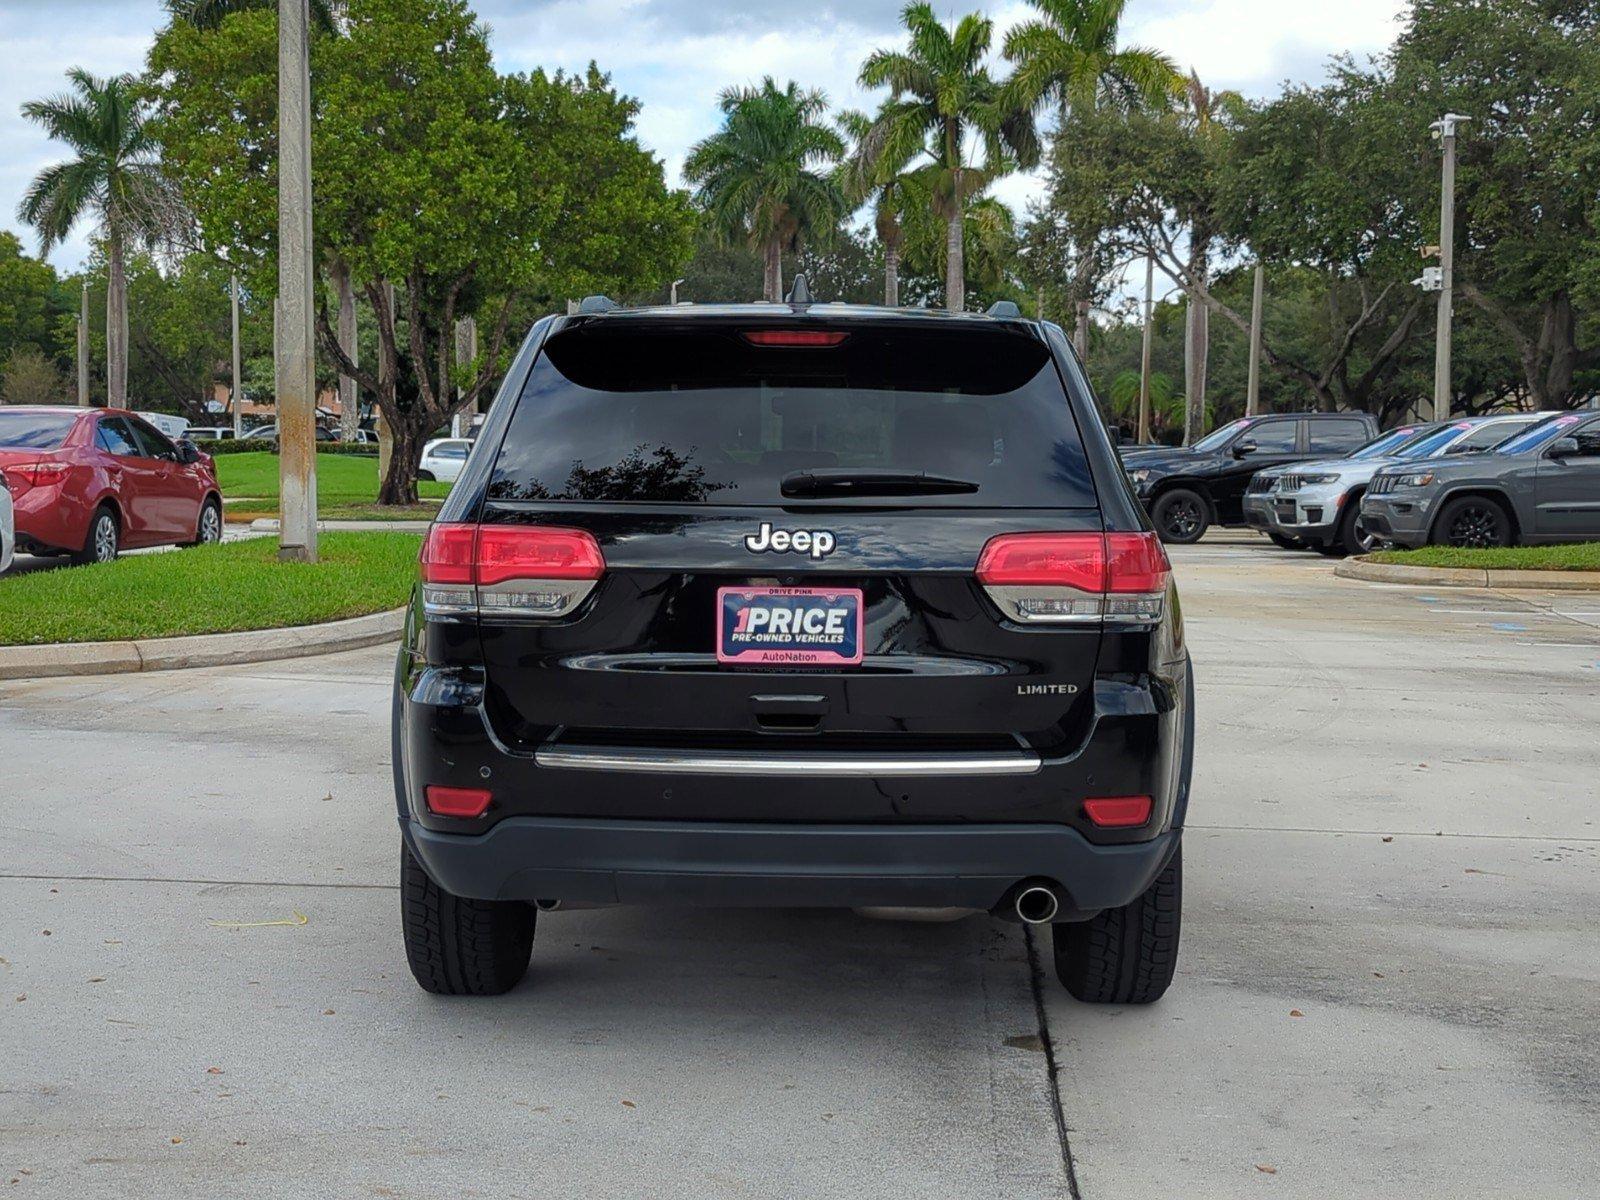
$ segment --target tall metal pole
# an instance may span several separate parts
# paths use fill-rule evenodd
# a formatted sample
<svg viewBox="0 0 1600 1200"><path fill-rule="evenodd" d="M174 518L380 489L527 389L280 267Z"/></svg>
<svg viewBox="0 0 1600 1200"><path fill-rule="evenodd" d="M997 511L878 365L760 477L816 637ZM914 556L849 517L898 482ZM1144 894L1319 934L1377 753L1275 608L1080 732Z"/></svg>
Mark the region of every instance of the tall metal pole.
<svg viewBox="0 0 1600 1200"><path fill-rule="evenodd" d="M1441 194L1440 248L1441 260L1441 288L1438 299L1434 398L1433 415L1436 420L1447 420L1450 416L1452 393L1451 385L1453 294L1454 225L1457 125L1471 119L1460 114L1449 113L1432 125L1443 145L1443 170Z"/></svg>
<svg viewBox="0 0 1600 1200"><path fill-rule="evenodd" d="M1153 339L1153 286L1154 256L1147 256L1147 269L1144 308L1139 405L1137 427L1137 440L1139 444L1148 444L1151 436L1151 415L1150 392Z"/></svg>
<svg viewBox="0 0 1600 1200"><path fill-rule="evenodd" d="M312 224L311 131L309 60L309 0L279 0L279 115L280 169L278 278L282 317L277 346L278 393L276 398L280 459L280 558L297 561L317 561L315 445L315 362L313 336L314 278Z"/></svg>
<svg viewBox="0 0 1600 1200"><path fill-rule="evenodd" d="M85 282L82 288L82 298L77 333L77 402L80 407L90 406L89 383L89 284Z"/></svg>
<svg viewBox="0 0 1600 1200"><path fill-rule="evenodd" d="M1260 410L1260 371L1264 286L1264 265L1258 261L1254 273L1252 315L1249 345L1249 358L1247 384L1246 415L1255 416Z"/></svg>
<svg viewBox="0 0 1600 1200"><path fill-rule="evenodd" d="M233 426L235 439L242 437L242 408L243 400L242 377L242 358L240 328L240 293L237 273L231 276L232 395L231 400Z"/></svg>

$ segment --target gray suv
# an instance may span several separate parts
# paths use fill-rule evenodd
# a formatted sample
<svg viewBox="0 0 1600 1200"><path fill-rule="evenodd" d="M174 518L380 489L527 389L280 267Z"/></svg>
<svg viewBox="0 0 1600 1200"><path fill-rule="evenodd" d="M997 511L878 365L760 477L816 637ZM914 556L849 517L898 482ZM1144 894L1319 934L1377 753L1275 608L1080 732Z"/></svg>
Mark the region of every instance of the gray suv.
<svg viewBox="0 0 1600 1200"><path fill-rule="evenodd" d="M1360 520L1360 502L1369 482L1380 469L1402 462L1484 453L1549 414L1524 413L1468 418L1392 431L1345 458L1298 464L1276 472L1277 486L1268 494L1267 531L1281 538L1301 542L1329 555L1357 554L1376 548L1379 539Z"/></svg>
<svg viewBox="0 0 1600 1200"><path fill-rule="evenodd" d="M1548 418L1495 447L1492 452L1458 459L1390 466L1374 474L1361 504L1360 515L1365 528L1381 539L1408 547L1436 544L1469 547L1489 547L1525 543L1600 540L1600 413L1568 413Z"/></svg>

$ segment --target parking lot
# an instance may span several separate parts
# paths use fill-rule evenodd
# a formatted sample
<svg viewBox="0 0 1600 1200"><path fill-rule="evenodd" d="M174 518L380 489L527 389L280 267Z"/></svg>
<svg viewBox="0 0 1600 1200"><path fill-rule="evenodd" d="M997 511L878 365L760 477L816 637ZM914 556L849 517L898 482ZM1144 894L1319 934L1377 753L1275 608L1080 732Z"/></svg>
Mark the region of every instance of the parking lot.
<svg viewBox="0 0 1600 1200"><path fill-rule="evenodd" d="M1174 553L1198 677L1199 741L1187 846L1184 946L1173 991L1155 1007L1094 1009L1066 998L1029 933L982 918L944 925L879 923L836 912L577 911L543 915L529 981L502 1000L440 1000L416 989L399 945L388 730L390 650L248 667L0 685L0 901L8 915L0 935L0 1175L18 1196L953 1197L1592 1196L1600 1160L1600 595L1396 587L1337 580L1321 556L1279 551L1249 535L1215 536Z"/></svg>

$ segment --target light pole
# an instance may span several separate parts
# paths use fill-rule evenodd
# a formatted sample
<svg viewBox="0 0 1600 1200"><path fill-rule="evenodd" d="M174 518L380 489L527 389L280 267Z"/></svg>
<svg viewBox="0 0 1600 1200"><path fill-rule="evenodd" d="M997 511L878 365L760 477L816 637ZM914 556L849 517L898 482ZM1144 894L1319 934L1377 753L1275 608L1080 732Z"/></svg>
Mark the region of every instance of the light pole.
<svg viewBox="0 0 1600 1200"><path fill-rule="evenodd" d="M1155 264L1153 255L1147 255L1147 265L1142 338L1140 388L1137 427L1137 444L1148 444L1151 432L1150 381L1153 346L1153 280Z"/></svg>
<svg viewBox="0 0 1600 1200"><path fill-rule="evenodd" d="M232 415L235 440L242 437L242 411L243 395L242 386L240 322L240 293L236 271L231 278L232 394Z"/></svg>
<svg viewBox="0 0 1600 1200"><path fill-rule="evenodd" d="M309 0L279 0L279 94L280 134L279 257L278 268L280 315L276 352L276 408L280 462L280 559L311 562L317 561L315 442L315 361L313 345L314 270L313 266L310 85L309 72Z"/></svg>
<svg viewBox="0 0 1600 1200"><path fill-rule="evenodd" d="M1457 126L1472 118L1460 114L1448 113L1430 127L1442 143L1443 157L1441 200L1440 245L1441 266L1437 318L1435 378L1433 415L1435 420L1449 420L1452 394L1451 387L1455 185Z"/></svg>
<svg viewBox="0 0 1600 1200"><path fill-rule="evenodd" d="M1264 288L1264 264L1258 261L1254 271L1251 325L1249 343L1249 359L1247 381L1246 416L1258 415L1260 408L1260 369Z"/></svg>
<svg viewBox="0 0 1600 1200"><path fill-rule="evenodd" d="M77 340L78 405L85 408L90 406L89 385L89 345L88 341L89 321L89 286L86 281L82 287L81 309L78 321Z"/></svg>
<svg viewBox="0 0 1600 1200"><path fill-rule="evenodd" d="M678 302L678 289L686 280L682 278L672 281L670 289L670 306L676 306Z"/></svg>

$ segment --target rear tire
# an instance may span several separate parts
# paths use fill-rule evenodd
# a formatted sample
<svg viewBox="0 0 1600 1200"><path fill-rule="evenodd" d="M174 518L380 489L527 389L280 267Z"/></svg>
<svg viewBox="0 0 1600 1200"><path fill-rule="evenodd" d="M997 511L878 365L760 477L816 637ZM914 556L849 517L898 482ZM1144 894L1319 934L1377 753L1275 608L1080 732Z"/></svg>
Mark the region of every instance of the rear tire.
<svg viewBox="0 0 1600 1200"><path fill-rule="evenodd" d="M537 913L532 906L516 902L483 901L455 896L436 885L403 842L401 849L401 917L408 964L417 983L428 992L443 995L501 995L517 985L527 972L534 938Z"/></svg>
<svg viewBox="0 0 1600 1200"><path fill-rule="evenodd" d="M1151 518L1163 542L1175 544L1191 544L1199 541L1207 530L1211 521L1209 506L1204 497L1197 492L1186 488L1173 488L1157 498L1151 511Z"/></svg>
<svg viewBox="0 0 1600 1200"><path fill-rule="evenodd" d="M435 482L435 477L432 472L425 470L419 470L417 474L417 478L419 482Z"/></svg>
<svg viewBox="0 0 1600 1200"><path fill-rule="evenodd" d="M1505 547L1513 543L1513 528L1509 514L1498 501L1484 496L1466 496L1452 501L1444 507L1435 523L1430 540L1432 544L1471 548Z"/></svg>
<svg viewBox="0 0 1600 1200"><path fill-rule="evenodd" d="M203 506L198 517L196 537L191 544L197 546L217 543L221 541L223 524L221 504L214 499L208 499Z"/></svg>
<svg viewBox="0 0 1600 1200"><path fill-rule="evenodd" d="M120 531L115 513L110 506L102 504L95 512L91 519L83 548L72 555L74 562L81 565L110 562L117 558L120 545Z"/></svg>
<svg viewBox="0 0 1600 1200"><path fill-rule="evenodd" d="M1054 963L1059 981L1074 998L1087 1003L1151 1004L1162 997L1173 979L1178 953L1181 922L1181 845L1148 890L1128 905L1104 911L1089 921L1054 925L1053 930Z"/></svg>

